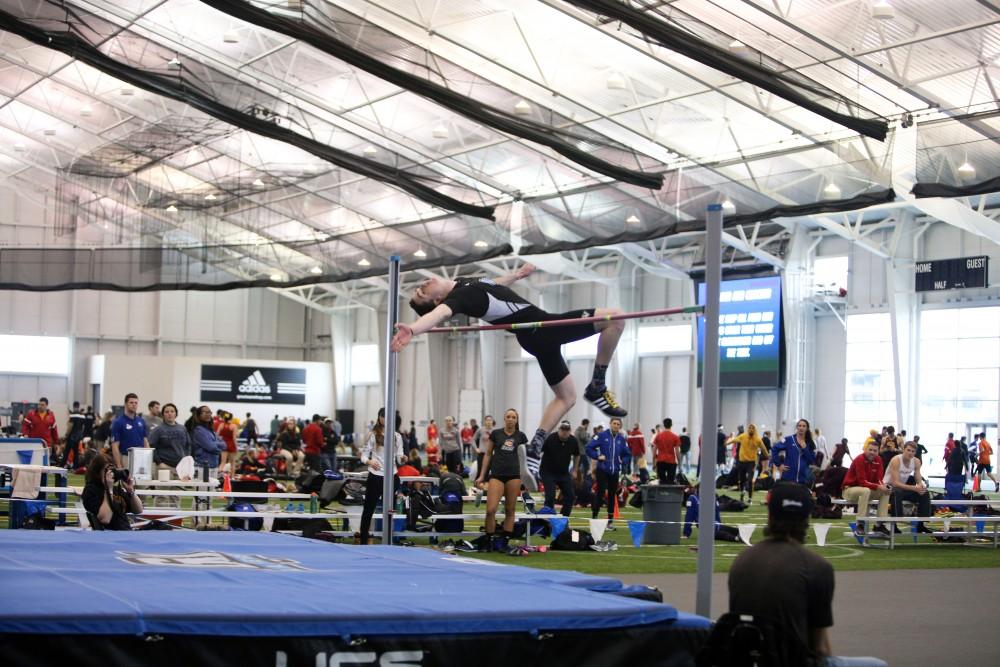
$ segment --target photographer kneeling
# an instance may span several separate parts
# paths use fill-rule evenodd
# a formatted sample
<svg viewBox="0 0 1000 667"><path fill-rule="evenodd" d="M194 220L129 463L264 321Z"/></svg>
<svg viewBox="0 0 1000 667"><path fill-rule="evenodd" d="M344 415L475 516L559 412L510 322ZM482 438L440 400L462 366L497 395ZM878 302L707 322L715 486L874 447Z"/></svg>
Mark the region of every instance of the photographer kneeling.
<svg viewBox="0 0 1000 667"><path fill-rule="evenodd" d="M127 515L129 512L137 514L143 512L143 503L134 493L134 482L126 470L116 469L112 461L106 455L98 454L88 466L86 474L86 483L82 495L83 505L87 512L94 516L105 530L131 530L132 526Z"/></svg>

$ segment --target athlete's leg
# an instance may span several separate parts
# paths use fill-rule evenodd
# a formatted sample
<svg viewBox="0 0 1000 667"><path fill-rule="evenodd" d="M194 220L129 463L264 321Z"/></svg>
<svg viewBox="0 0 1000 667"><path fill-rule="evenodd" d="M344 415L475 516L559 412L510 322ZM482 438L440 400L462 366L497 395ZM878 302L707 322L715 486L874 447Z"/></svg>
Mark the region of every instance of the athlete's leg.
<svg viewBox="0 0 1000 667"><path fill-rule="evenodd" d="M504 530L509 534L513 532L516 515L516 501L520 494L520 481L516 479L507 482L504 486L505 512L505 517L503 523Z"/></svg>
<svg viewBox="0 0 1000 667"><path fill-rule="evenodd" d="M496 526L496 514L500 499L504 491L504 485L499 479L490 479L487 488L487 505L485 519L485 533L491 537L495 532Z"/></svg>

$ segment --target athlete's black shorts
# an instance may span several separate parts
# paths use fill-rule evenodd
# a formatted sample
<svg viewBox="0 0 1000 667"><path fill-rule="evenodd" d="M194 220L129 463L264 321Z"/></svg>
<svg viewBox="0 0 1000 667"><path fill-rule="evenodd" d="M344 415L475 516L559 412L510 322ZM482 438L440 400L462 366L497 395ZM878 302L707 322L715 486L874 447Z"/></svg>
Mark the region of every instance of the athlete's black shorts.
<svg viewBox="0 0 1000 667"><path fill-rule="evenodd" d="M597 333L594 322L559 327L527 329L515 332L517 340L523 349L535 357L549 386L556 385L569 375L569 370L561 352L562 345L589 337ZM585 318L594 316L594 310L576 310L556 314L539 311L537 321L544 321Z"/></svg>
<svg viewBox="0 0 1000 667"><path fill-rule="evenodd" d="M499 481L505 486L509 481L521 479L520 475L503 475L495 476L491 475L489 479Z"/></svg>

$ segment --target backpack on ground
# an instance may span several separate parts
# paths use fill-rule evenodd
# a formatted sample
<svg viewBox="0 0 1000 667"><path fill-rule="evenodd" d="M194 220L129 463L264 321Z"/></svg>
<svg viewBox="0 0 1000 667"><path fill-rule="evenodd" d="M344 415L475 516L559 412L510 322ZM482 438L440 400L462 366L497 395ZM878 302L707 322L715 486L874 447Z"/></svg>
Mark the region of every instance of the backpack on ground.
<svg viewBox="0 0 1000 667"><path fill-rule="evenodd" d="M821 492L816 494L816 501L812 511L812 518L819 519L842 519L842 506L833 504L831 495L825 492Z"/></svg>
<svg viewBox="0 0 1000 667"><path fill-rule="evenodd" d="M767 474L762 473L754 483L754 491L768 491L774 486L774 478Z"/></svg>
<svg viewBox="0 0 1000 667"><path fill-rule="evenodd" d="M739 614L730 612L721 616L713 626L708 639L696 657L697 667L778 667L780 659L776 643L776 634L768 621L751 615Z"/></svg>
<svg viewBox="0 0 1000 667"><path fill-rule="evenodd" d="M454 473L444 473L439 484L439 495L435 505L435 514L462 514L464 503L463 498L465 491L465 485L461 476ZM464 531L464 519L439 519L434 522L435 531L447 533L458 533Z"/></svg>
<svg viewBox="0 0 1000 667"><path fill-rule="evenodd" d="M746 510L748 506L746 503L734 498L727 496L720 496L718 499L719 510L727 512L741 512Z"/></svg>
<svg viewBox="0 0 1000 667"><path fill-rule="evenodd" d="M576 530L564 530L552 541L550 549L560 551L588 551L591 545L595 544L593 537L588 531Z"/></svg>
<svg viewBox="0 0 1000 667"><path fill-rule="evenodd" d="M307 494L314 493L320 494L325 478L322 473L314 470L307 470L294 481L298 492Z"/></svg>
<svg viewBox="0 0 1000 667"><path fill-rule="evenodd" d="M244 518L231 517L228 523L230 528L235 530L252 531L260 531L263 526L263 518ZM240 512L250 514L256 514L256 510L252 504L248 502L234 502L225 509L231 512Z"/></svg>

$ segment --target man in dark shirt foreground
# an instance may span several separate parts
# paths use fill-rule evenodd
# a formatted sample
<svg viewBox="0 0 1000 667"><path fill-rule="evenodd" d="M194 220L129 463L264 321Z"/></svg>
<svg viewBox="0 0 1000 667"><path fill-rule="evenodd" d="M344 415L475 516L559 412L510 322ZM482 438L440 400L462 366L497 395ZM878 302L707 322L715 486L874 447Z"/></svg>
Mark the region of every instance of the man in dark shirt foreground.
<svg viewBox="0 0 1000 667"><path fill-rule="evenodd" d="M803 485L783 481L773 488L768 499L768 522L765 532L766 539L743 552L733 563L728 580L731 613L744 614L767 621L776 635L774 643L779 649L779 665L812 665L826 667L885 667L888 663L873 657L839 657L831 655L828 629L833 625L832 604L834 588L834 572L830 563L804 546L813 501L809 490Z"/></svg>

